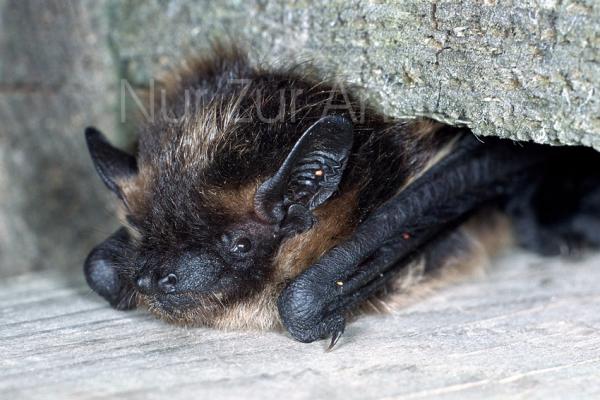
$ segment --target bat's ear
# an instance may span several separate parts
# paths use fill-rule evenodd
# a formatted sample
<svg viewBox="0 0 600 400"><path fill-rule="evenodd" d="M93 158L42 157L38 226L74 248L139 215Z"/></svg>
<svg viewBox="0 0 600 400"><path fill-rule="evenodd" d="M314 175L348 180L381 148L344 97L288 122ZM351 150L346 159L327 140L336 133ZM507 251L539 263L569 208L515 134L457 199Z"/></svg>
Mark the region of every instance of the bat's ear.
<svg viewBox="0 0 600 400"><path fill-rule="evenodd" d="M284 223L288 222L302 225L295 230L306 230L312 223L312 215L310 211L322 204L336 191L341 180L344 169L353 144L353 127L349 120L341 116L326 116L317 121L302 134L277 172L263 183L257 190L254 201L256 214L261 218L270 223Z"/></svg>
<svg viewBox="0 0 600 400"><path fill-rule="evenodd" d="M123 200L123 194L118 184L118 180L132 176L137 173L137 163L135 157L111 145L103 134L98 130L92 127L88 127L85 131L85 135L88 148L95 167L105 185Z"/></svg>

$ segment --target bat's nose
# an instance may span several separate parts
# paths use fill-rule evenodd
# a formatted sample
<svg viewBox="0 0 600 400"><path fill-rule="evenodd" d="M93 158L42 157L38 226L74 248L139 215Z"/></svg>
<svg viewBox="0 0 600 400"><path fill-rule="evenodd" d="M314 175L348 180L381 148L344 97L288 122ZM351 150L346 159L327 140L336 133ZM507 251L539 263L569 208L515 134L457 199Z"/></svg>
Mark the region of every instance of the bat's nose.
<svg viewBox="0 0 600 400"><path fill-rule="evenodd" d="M163 277L158 280L158 289L164 293L169 294L175 292L176 286L178 279L176 275L172 273L171 273L166 276Z"/></svg>
<svg viewBox="0 0 600 400"><path fill-rule="evenodd" d="M136 280L136 285L138 290L143 293L149 293L152 291L153 287L152 277L149 275L141 275L143 276L139 276Z"/></svg>
<svg viewBox="0 0 600 400"><path fill-rule="evenodd" d="M162 277L152 274L144 274L139 276L135 281L137 289L142 293L147 294L159 293L170 294L175 292L178 281L178 277L173 273L168 273Z"/></svg>

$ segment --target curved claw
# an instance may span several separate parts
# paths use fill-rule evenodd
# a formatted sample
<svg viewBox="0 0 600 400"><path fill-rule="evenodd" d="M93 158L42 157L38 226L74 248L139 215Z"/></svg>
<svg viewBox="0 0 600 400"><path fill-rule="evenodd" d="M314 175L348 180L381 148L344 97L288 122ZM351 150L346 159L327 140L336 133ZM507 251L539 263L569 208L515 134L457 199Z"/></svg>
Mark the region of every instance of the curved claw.
<svg viewBox="0 0 600 400"><path fill-rule="evenodd" d="M344 326L342 326L342 328L343 329L334 331L331 337L331 340L329 345L326 351L328 352L333 350L334 347L337 343L343 334L344 332Z"/></svg>

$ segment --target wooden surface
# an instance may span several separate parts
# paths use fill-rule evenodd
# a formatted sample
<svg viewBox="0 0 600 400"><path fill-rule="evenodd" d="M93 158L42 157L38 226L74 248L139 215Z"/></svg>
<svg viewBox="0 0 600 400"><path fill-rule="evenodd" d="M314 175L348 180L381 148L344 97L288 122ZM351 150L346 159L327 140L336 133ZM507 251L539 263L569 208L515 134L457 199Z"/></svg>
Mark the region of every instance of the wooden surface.
<svg viewBox="0 0 600 400"><path fill-rule="evenodd" d="M178 328L166 325L141 312L120 313L109 308L75 277L73 281L54 275L40 274L11 278L0 283L0 397L4 399L99 399L104 398L137 399L167 398L172 399L300 399L305 398L352 399L399 398L404 399L457 398L600 398L600 256L596 255L575 263L543 259L520 254L502 258L487 277L447 288L429 298L394 315L366 317L348 327L347 332L333 352L324 352L325 343L300 344L279 333L246 333Z"/></svg>

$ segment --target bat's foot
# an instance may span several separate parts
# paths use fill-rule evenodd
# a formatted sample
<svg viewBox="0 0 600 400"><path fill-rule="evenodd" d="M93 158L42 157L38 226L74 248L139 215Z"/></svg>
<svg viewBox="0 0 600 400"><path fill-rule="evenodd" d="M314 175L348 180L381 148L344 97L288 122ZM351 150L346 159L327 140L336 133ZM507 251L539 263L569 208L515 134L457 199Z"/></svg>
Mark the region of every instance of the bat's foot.
<svg viewBox="0 0 600 400"><path fill-rule="evenodd" d="M309 343L314 341L331 337L329 349L333 348L338 341L345 329L345 319L340 310L335 309L325 301L329 296L315 292L315 288L308 285L303 285L303 281L295 281L282 294L278 302L279 312L284 324L293 338L304 343Z"/></svg>

